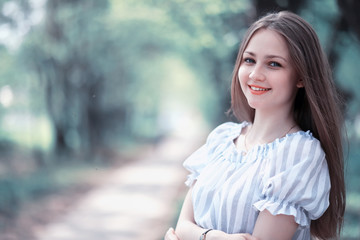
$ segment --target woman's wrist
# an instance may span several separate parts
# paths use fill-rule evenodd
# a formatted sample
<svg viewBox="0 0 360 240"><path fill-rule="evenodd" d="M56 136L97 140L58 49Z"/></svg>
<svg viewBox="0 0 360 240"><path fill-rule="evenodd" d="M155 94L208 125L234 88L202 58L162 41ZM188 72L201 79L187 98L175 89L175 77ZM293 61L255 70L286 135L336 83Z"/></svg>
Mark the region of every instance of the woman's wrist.
<svg viewBox="0 0 360 240"><path fill-rule="evenodd" d="M206 240L207 238L206 239L207 233L208 233L214 229L209 229L207 230L201 234L200 239L201 240Z"/></svg>
<svg viewBox="0 0 360 240"><path fill-rule="evenodd" d="M216 240L225 239L225 238L227 234L224 232L217 230L213 230L209 232L206 235L206 240Z"/></svg>

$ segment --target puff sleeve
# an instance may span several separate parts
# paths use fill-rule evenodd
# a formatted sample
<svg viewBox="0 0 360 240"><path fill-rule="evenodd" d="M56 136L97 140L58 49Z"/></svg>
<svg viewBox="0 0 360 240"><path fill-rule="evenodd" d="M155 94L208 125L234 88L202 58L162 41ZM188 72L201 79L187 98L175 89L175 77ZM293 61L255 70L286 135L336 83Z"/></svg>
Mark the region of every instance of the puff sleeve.
<svg viewBox="0 0 360 240"><path fill-rule="evenodd" d="M193 185L204 168L212 161L216 160L215 156L219 155L219 152L222 152L224 147L224 142L235 133L239 132L241 125L231 122L227 122L222 124L217 127L211 132L207 138L206 143L197 150L192 154L184 161L183 165L190 173L185 184L189 187Z"/></svg>
<svg viewBox="0 0 360 240"><path fill-rule="evenodd" d="M185 160L183 165L190 173L187 178L185 184L190 187L192 186L204 167L206 166L207 154L206 148L206 144L202 146L192 154Z"/></svg>
<svg viewBox="0 0 360 240"><path fill-rule="evenodd" d="M296 140L288 144L284 143L281 147L277 148L269 158L264 168L261 191L261 199L253 204L256 209L260 211L267 209L271 214L276 215L280 214L291 215L295 217L295 221L302 227L306 227L310 225L311 220L315 220L321 216L329 206L330 180L326 158L319 141L310 135L304 136L300 134Z"/></svg>

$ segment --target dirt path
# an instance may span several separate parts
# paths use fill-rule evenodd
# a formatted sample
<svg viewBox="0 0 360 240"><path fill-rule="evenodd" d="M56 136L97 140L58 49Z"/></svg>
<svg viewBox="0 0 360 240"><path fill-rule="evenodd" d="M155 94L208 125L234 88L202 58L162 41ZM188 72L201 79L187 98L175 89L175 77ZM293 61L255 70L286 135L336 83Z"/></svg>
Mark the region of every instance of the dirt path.
<svg viewBox="0 0 360 240"><path fill-rule="evenodd" d="M138 161L131 163L111 172L104 180L100 186L86 193L71 209L68 213L59 219L43 228L38 229L35 235L37 240L128 240L161 240L164 233L173 222L181 200L186 190L183 183L187 173L182 167L182 161L199 145L199 141L177 138L172 138L160 144L155 149Z"/></svg>

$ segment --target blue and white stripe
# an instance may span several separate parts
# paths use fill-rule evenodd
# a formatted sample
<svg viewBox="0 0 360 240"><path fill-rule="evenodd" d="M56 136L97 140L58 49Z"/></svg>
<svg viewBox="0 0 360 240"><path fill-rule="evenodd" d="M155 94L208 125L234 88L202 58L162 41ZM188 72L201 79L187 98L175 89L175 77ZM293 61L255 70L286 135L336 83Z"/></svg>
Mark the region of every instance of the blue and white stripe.
<svg viewBox="0 0 360 240"><path fill-rule="evenodd" d="M211 132L206 143L189 157L184 163L184 167L191 172L186 183L189 187L193 185L193 195L194 219L200 227L216 229L231 233L252 233L259 211L266 209L273 214L284 214L294 216L295 220L300 226L292 239L310 239L310 221L319 218L325 211L329 204L330 180L325 155L318 140L314 138L310 132L301 131L289 134L270 143L256 146L245 155L236 148L234 141L240 134L243 127L250 123L245 122L238 124L229 122L221 125Z"/></svg>

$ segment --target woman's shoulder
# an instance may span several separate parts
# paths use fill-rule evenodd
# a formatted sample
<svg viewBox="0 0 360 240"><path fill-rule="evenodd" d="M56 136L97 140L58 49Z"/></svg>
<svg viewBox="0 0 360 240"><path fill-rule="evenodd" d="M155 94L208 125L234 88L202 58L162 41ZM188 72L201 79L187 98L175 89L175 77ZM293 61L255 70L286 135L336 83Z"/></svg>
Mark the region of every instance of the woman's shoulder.
<svg viewBox="0 0 360 240"><path fill-rule="evenodd" d="M226 122L224 123L223 123L214 128L210 133L208 137L208 141L221 140L222 140L225 138L232 137L237 135L240 134L241 130L244 126L248 125L250 123L244 122L239 123L231 122Z"/></svg>
<svg viewBox="0 0 360 240"><path fill-rule="evenodd" d="M303 161L307 159L311 160L315 158L319 160L323 160L325 158L325 154L322 148L320 141L312 135L311 131L300 131L288 134L283 138L277 140L278 144L275 144L274 148L277 154L282 156L287 157L291 156L299 161Z"/></svg>
<svg viewBox="0 0 360 240"><path fill-rule="evenodd" d="M321 144L319 140L313 136L313 135L309 130L307 131L300 130L300 131L293 133L287 134L286 139L287 140L288 140L292 147L295 147L304 145L308 147L311 146L314 148L321 150L322 150Z"/></svg>

